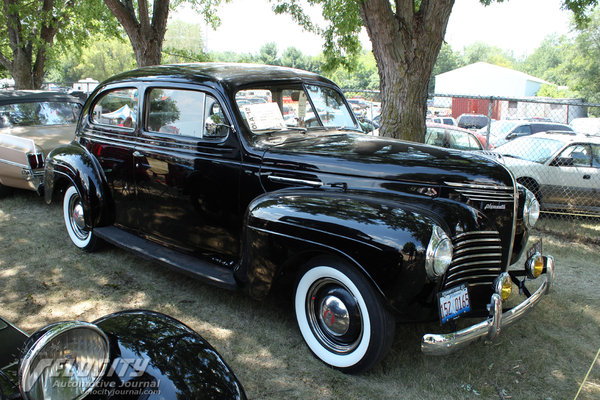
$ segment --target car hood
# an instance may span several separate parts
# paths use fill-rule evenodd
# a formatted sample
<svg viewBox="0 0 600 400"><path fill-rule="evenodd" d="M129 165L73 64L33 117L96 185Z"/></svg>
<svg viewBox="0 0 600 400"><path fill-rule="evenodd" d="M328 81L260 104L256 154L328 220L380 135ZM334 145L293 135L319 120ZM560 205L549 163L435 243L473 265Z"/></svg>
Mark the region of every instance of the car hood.
<svg viewBox="0 0 600 400"><path fill-rule="evenodd" d="M263 144L267 146L262 163L263 167L281 170L293 170L297 172L320 173L353 176L413 183L441 184L445 182L495 184L513 187L511 174L498 162L474 153L448 149L411 142L352 133L330 132L326 135L300 138L295 137L268 146L276 138L264 139Z"/></svg>

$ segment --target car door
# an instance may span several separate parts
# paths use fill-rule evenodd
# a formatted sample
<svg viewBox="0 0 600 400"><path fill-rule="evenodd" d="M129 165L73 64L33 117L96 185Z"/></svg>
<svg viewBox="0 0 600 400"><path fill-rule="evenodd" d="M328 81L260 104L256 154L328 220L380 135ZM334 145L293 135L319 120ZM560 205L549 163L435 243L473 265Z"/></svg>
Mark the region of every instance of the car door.
<svg viewBox="0 0 600 400"><path fill-rule="evenodd" d="M570 208L579 209L585 209L597 203L597 189L600 185L600 177L598 173L598 168L592 168L592 150L590 144L574 144L567 147L550 163L555 171L547 176L549 186L545 196L546 201L556 204L566 205Z"/></svg>
<svg viewBox="0 0 600 400"><path fill-rule="evenodd" d="M230 116L215 92L184 86L147 87L144 97L144 120L139 142L135 150L135 175L138 207L140 211L139 227L145 237L194 254L233 259L238 256L241 219L239 207L239 183L240 161L238 142L230 125Z"/></svg>
<svg viewBox="0 0 600 400"><path fill-rule="evenodd" d="M138 88L130 86L112 86L97 95L96 99L89 109L90 113L83 121L82 136L81 143L94 155L101 165L110 188L115 207L115 224L133 231L137 228L137 214L134 177L133 170L133 156L139 119L138 110Z"/></svg>

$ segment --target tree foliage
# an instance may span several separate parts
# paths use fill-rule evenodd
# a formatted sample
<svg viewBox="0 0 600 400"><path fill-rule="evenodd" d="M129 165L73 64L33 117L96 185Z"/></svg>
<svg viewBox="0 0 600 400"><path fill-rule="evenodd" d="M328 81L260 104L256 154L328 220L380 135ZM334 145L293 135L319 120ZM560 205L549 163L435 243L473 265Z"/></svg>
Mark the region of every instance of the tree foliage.
<svg viewBox="0 0 600 400"><path fill-rule="evenodd" d="M127 34L133 49L138 67L160 64L162 57L162 50L164 38L167 28L168 16L171 9L186 3L194 10L202 14L205 20L214 27L220 22L216 13L218 4L223 0L154 0L151 4L150 0L104 0L104 2L121 25Z"/></svg>
<svg viewBox="0 0 600 400"><path fill-rule="evenodd" d="M36 89L41 88L48 64L60 53L83 45L91 34L102 30L107 31L113 30L116 25L106 20L107 13L102 4L94 0L3 0L0 12L0 64L10 72L15 82L16 89Z"/></svg>

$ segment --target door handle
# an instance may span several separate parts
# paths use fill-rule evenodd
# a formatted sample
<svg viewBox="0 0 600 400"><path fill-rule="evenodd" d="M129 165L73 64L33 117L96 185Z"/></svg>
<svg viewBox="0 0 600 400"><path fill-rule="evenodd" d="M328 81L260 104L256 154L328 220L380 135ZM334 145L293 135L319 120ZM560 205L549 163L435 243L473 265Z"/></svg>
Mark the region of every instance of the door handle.
<svg viewBox="0 0 600 400"><path fill-rule="evenodd" d="M136 151L133 152L133 157L138 158L144 157L144 155L140 152L136 150Z"/></svg>
<svg viewBox="0 0 600 400"><path fill-rule="evenodd" d="M587 175L583 175L583 179L586 180L592 179L591 178L591 176L586 174Z"/></svg>

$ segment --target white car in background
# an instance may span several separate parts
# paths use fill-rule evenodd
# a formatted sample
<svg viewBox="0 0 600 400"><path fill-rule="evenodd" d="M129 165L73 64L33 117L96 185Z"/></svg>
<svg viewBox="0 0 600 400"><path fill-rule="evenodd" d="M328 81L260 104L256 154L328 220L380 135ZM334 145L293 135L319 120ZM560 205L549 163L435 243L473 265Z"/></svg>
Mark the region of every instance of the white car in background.
<svg viewBox="0 0 600 400"><path fill-rule="evenodd" d="M600 118L576 118L571 121L570 126L577 132L596 136L600 136Z"/></svg>
<svg viewBox="0 0 600 400"><path fill-rule="evenodd" d="M534 193L541 205L542 210L568 210L579 213L589 213L600 214L600 137L592 137L580 134L564 132L565 133L539 133L515 139L493 150L515 176L518 182L524 185Z"/></svg>

